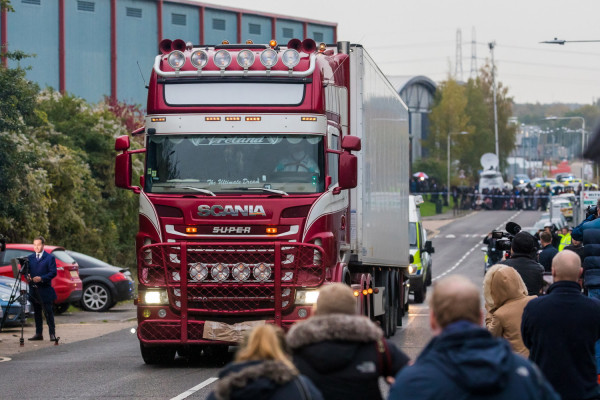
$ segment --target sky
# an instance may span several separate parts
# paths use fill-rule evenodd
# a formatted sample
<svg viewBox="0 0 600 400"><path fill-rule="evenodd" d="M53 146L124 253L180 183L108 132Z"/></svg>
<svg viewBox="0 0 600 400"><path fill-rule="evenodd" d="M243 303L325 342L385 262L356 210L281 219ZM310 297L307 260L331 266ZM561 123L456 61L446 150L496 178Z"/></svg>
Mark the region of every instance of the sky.
<svg viewBox="0 0 600 400"><path fill-rule="evenodd" d="M209 0L201 3L233 7L338 23L337 39L363 45L385 74L406 76L423 75L437 82L446 80L449 75L465 81L471 76L473 31L474 31L476 69L480 68L492 58L488 44L495 41L494 57L497 69L497 79L506 87L516 103L569 103L590 104L600 99L600 0L501 0L373 0L369 1L345 0ZM598 42L555 44L538 43L555 38L566 40L598 40ZM462 53L461 62L457 63L457 46ZM457 45L457 30L461 32L461 46ZM462 63L462 75L456 70Z"/></svg>

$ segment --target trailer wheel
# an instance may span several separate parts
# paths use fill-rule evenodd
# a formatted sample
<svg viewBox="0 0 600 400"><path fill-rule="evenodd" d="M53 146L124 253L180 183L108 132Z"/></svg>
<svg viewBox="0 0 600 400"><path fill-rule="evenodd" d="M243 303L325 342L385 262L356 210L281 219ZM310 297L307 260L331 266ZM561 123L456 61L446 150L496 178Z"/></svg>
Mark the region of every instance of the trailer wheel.
<svg viewBox="0 0 600 400"><path fill-rule="evenodd" d="M175 347L169 346L146 347L143 343L140 342L140 348L143 359L146 364L153 365L157 365L161 364L163 365L172 363L174 359L176 350Z"/></svg>
<svg viewBox="0 0 600 400"><path fill-rule="evenodd" d="M420 279L420 280L416 281L414 287L413 285L414 302L418 304L422 304L424 301L426 297L426 293L427 287L424 283L424 281Z"/></svg>
<svg viewBox="0 0 600 400"><path fill-rule="evenodd" d="M389 309L390 315L390 332L391 336L395 335L397 330L398 312L398 299L397 278L397 274L395 271L391 273L391 277L389 282L390 292L390 305Z"/></svg>

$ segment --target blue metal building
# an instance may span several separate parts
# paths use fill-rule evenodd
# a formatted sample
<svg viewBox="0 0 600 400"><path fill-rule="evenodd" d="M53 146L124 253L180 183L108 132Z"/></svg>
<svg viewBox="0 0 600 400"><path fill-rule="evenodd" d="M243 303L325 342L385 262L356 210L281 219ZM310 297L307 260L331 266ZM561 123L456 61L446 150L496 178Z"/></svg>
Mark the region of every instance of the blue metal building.
<svg viewBox="0 0 600 400"><path fill-rule="evenodd" d="M218 44L225 40L234 43L242 43L249 39L257 43L268 43L272 38L283 44L294 38L311 38L318 42L334 43L337 39L337 24L220 6L188 0L10 0L15 12L2 10L0 20L0 43L9 51L19 50L36 56L19 61L22 67L31 67L26 76L41 86L74 94L94 103L106 96L133 104L146 104L146 92L144 82L148 82L154 58L158 52L158 44L163 38L179 39L196 44ZM17 65L17 61L3 60L4 64L13 67Z"/></svg>

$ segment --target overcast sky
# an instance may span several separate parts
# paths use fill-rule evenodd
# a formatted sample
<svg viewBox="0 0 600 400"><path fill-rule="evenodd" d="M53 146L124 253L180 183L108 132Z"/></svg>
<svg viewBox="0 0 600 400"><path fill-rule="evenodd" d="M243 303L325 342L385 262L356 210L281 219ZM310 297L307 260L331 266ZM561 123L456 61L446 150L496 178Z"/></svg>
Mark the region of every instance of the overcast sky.
<svg viewBox="0 0 600 400"><path fill-rule="evenodd" d="M490 57L489 42L496 41L495 56L499 80L509 87L509 92L517 103L535 102L546 103L556 102L589 104L600 98L600 43L568 43L563 46L538 42L556 38L570 40L600 40L600 0L390 0L251 0L209 0L204 3L275 13L338 23L338 40L362 43L384 72L389 75L424 75L438 82L446 79L449 73L455 75L458 28L462 34L462 79L467 80L471 72L472 56L472 30L475 30L477 68L483 66Z"/></svg>

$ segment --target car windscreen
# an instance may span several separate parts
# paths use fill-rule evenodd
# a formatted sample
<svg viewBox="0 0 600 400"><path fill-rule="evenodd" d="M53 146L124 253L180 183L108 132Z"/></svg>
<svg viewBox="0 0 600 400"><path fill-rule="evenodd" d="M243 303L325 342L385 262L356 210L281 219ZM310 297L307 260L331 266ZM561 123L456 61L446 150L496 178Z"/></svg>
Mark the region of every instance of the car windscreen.
<svg viewBox="0 0 600 400"><path fill-rule="evenodd" d="M417 247L417 229L416 224L415 222L411 222L410 224L409 222L409 241L410 247Z"/></svg>
<svg viewBox="0 0 600 400"><path fill-rule="evenodd" d="M56 250L51 253L56 257L56 259L68 264L73 264L77 262L68 254L63 250Z"/></svg>
<svg viewBox="0 0 600 400"><path fill-rule="evenodd" d="M324 190L325 172L323 136L317 135L293 135L281 134L259 135L237 134L205 134L201 135L153 135L148 138L145 178L145 191L151 193L168 193L187 194L198 192L209 194L229 194L255 192L271 193L278 191L288 194L318 193Z"/></svg>

